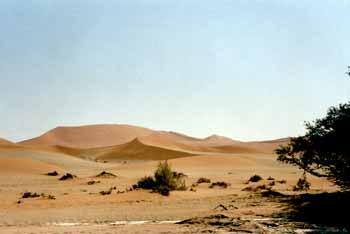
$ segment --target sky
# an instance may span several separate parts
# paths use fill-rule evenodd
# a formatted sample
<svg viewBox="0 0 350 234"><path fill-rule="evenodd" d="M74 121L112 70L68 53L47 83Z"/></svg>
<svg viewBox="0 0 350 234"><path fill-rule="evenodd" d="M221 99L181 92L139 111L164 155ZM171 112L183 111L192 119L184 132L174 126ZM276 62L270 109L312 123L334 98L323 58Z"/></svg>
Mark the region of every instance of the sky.
<svg viewBox="0 0 350 234"><path fill-rule="evenodd" d="M197 137L205 137L212 134L218 134L240 140L261 140L300 135L304 133L304 122L324 116L329 106L350 101L350 78L344 75L350 62L350 2L344 1L231 0L212 1L208 0L124 0L114 1L84 0L0 0L0 137L15 141L35 137L57 126L68 126L110 123L137 125L158 130L171 130Z"/></svg>

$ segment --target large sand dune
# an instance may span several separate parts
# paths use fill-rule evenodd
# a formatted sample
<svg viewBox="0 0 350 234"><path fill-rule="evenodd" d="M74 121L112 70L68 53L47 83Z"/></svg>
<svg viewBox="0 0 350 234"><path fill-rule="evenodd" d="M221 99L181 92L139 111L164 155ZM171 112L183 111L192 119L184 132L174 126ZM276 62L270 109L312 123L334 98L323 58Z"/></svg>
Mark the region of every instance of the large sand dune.
<svg viewBox="0 0 350 234"><path fill-rule="evenodd" d="M91 126L69 127L58 127L38 137L28 140L20 142L20 144L25 145L41 145L52 146L57 145L76 148L87 148L102 147L122 144L132 140L138 137L149 135L154 131L149 129L127 125L89 125Z"/></svg>
<svg viewBox="0 0 350 234"><path fill-rule="evenodd" d="M65 147L56 146L57 151L67 154L77 156L82 158L95 159L118 160L124 159L127 160L166 160L174 158L178 158L192 156L194 155L186 152L167 149L149 145L145 145L136 138L130 142L123 144L115 146L95 148L89 149L76 149Z"/></svg>
<svg viewBox="0 0 350 234"><path fill-rule="evenodd" d="M49 131L41 136L14 144L6 140L0 139L0 148L5 149L15 149L19 148L31 150L66 154L91 159L103 159L160 160L183 157L195 154L201 154L205 152L213 153L246 154L264 153L271 154L275 148L282 144L285 144L290 140L287 138L269 141L253 142L245 142L233 140L224 136L214 135L204 138L197 138L188 136L180 133L168 131L157 131L141 127L126 125L89 125L91 126L69 127L58 127Z"/></svg>

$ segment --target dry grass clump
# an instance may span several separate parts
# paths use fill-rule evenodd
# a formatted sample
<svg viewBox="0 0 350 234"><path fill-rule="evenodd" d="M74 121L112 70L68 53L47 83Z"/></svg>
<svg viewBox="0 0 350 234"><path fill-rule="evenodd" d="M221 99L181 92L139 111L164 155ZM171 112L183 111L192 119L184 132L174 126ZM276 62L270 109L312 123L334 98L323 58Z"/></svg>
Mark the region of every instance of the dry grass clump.
<svg viewBox="0 0 350 234"><path fill-rule="evenodd" d="M64 181L64 180L68 180L76 178L78 176L68 173L66 173L66 174L62 176L59 180Z"/></svg>
<svg viewBox="0 0 350 234"><path fill-rule="evenodd" d="M202 177L198 179L197 184L206 183L211 183L211 180L207 178Z"/></svg>
<svg viewBox="0 0 350 234"><path fill-rule="evenodd" d="M100 191L100 194L104 196L105 195L110 195L114 189L115 191L116 189L116 187L112 187L108 190L104 191Z"/></svg>
<svg viewBox="0 0 350 234"><path fill-rule="evenodd" d="M149 189L159 193L167 197L170 193L170 191L177 190L186 190L187 188L185 184L185 180L184 179L185 175L182 173L173 172L170 166L167 161L163 162L160 162L155 172L153 177L151 176L147 176L142 178L134 185L133 186L134 189L138 188L145 189Z"/></svg>
<svg viewBox="0 0 350 234"><path fill-rule="evenodd" d="M253 175L253 177L252 175L248 181L251 182L255 182L253 183L258 182L263 179L261 176L257 175Z"/></svg>
<svg viewBox="0 0 350 234"><path fill-rule="evenodd" d="M118 177L114 174L109 172L104 171L99 174L95 176L98 178L113 178Z"/></svg>
<svg viewBox="0 0 350 234"><path fill-rule="evenodd" d="M87 185L91 185L99 183L102 183L99 181L91 180L93 181L89 181L88 180Z"/></svg>
<svg viewBox="0 0 350 234"><path fill-rule="evenodd" d="M215 182L210 185L209 188L219 187L222 188L228 188L226 187L230 186L230 184L222 181L220 182Z"/></svg>
<svg viewBox="0 0 350 234"><path fill-rule="evenodd" d="M307 181L306 177L305 173L301 178L300 177L297 183L293 188L293 191L306 191L310 189L311 183Z"/></svg>
<svg viewBox="0 0 350 234"><path fill-rule="evenodd" d="M40 197L40 194L33 192L35 193L29 192L25 192L24 194L23 192L22 198L31 198Z"/></svg>
<svg viewBox="0 0 350 234"><path fill-rule="evenodd" d="M58 176L59 175L57 171L52 171L54 172L50 172L45 175L52 176Z"/></svg>
<svg viewBox="0 0 350 234"><path fill-rule="evenodd" d="M35 192L34 193L30 192L24 192L21 198L25 198L23 199L29 198L33 198L40 197L51 200L55 200L56 199L55 196L51 195L47 195L43 193L39 194Z"/></svg>
<svg viewBox="0 0 350 234"><path fill-rule="evenodd" d="M283 180L285 179L276 181L278 183L282 184L286 184L287 182L287 180Z"/></svg>
<svg viewBox="0 0 350 234"><path fill-rule="evenodd" d="M267 190L271 188L269 187L264 184L263 185L255 186L249 186L242 189L242 191L255 192L263 190Z"/></svg>

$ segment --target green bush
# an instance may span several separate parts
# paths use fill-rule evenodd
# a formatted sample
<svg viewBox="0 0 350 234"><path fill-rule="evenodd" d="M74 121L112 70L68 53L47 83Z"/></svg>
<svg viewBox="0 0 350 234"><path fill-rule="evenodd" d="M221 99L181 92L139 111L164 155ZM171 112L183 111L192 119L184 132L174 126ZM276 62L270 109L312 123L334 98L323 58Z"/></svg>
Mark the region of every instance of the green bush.
<svg viewBox="0 0 350 234"><path fill-rule="evenodd" d="M136 185L133 186L133 188L150 189L163 195L168 196L171 190L187 190L187 189L184 178L186 176L182 173L173 172L170 166L167 161L164 162L160 162L158 165L153 177L151 176L144 177L139 180Z"/></svg>
<svg viewBox="0 0 350 234"><path fill-rule="evenodd" d="M163 162L160 162L154 174L154 176L156 184L157 187L164 186L168 187L171 190L176 190L177 188L177 182L175 179L174 174L170 166L167 161Z"/></svg>
<svg viewBox="0 0 350 234"><path fill-rule="evenodd" d="M138 181L136 186L134 187L136 188L149 189L153 189L155 186L155 182L153 178L154 177L148 176L146 176L142 178Z"/></svg>
<svg viewBox="0 0 350 234"><path fill-rule="evenodd" d="M164 196L169 196L170 192L170 188L167 186L163 185L159 185L156 189L155 191L159 193Z"/></svg>

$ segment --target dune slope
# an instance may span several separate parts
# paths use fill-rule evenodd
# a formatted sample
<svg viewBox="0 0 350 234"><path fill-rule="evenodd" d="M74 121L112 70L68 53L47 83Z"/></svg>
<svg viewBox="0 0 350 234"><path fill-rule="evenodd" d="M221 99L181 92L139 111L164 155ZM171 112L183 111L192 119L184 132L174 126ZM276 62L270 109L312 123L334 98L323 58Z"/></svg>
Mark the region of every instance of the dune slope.
<svg viewBox="0 0 350 234"><path fill-rule="evenodd" d="M146 128L138 127L127 125L88 125L90 126L70 127L58 127L36 138L20 142L18 144L24 145L28 145L51 146L58 145L67 147L78 148L89 148L102 147L122 144L132 140L138 137L149 135L154 131Z"/></svg>
<svg viewBox="0 0 350 234"><path fill-rule="evenodd" d="M95 159L114 160L164 160L183 157L193 156L194 155L189 153L173 150L171 150L153 146L143 144L139 139L135 139L130 142L116 146L95 148L91 149L76 149L64 147L56 147L63 153L68 154L83 158Z"/></svg>
<svg viewBox="0 0 350 234"><path fill-rule="evenodd" d="M3 138L0 138L0 145L12 145L15 144Z"/></svg>

